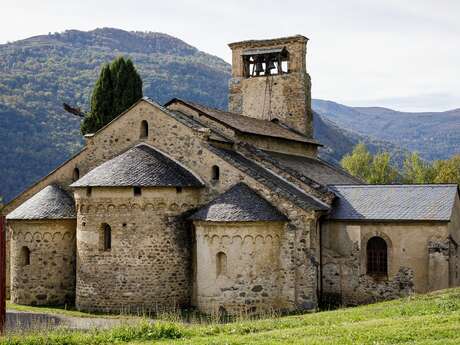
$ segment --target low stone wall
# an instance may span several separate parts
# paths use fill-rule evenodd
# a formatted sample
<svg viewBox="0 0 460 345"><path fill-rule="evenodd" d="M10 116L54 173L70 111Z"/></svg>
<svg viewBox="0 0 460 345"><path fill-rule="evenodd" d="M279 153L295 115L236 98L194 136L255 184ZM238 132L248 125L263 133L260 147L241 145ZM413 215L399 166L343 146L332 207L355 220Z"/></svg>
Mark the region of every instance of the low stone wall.
<svg viewBox="0 0 460 345"><path fill-rule="evenodd" d="M76 220L43 220L35 221L29 220L13 221L9 220L8 224L11 232L11 255L10 259L11 265L11 299L13 303L28 305L54 305L73 304L75 296L75 238Z"/></svg>

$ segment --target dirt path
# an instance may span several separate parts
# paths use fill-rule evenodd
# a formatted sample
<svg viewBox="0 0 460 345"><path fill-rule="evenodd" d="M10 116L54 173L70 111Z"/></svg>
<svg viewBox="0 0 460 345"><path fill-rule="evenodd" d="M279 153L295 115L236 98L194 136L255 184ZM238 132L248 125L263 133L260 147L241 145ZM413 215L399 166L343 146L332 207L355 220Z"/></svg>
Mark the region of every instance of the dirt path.
<svg viewBox="0 0 460 345"><path fill-rule="evenodd" d="M86 330L96 328L100 329L109 328L119 325L136 323L136 319L132 318L94 318L76 317L64 315L17 311L15 310L7 310L6 319L6 332L12 332L34 330L62 328L78 330Z"/></svg>

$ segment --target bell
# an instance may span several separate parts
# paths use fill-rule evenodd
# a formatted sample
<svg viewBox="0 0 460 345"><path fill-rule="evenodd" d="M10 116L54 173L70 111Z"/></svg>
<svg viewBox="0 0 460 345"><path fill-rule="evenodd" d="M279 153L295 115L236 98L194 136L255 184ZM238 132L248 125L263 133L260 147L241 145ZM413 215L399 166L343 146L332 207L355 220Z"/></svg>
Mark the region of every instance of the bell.
<svg viewBox="0 0 460 345"><path fill-rule="evenodd" d="M255 69L255 73L258 75L264 71L263 65L262 62L258 61L257 63L256 61Z"/></svg>
<svg viewBox="0 0 460 345"><path fill-rule="evenodd" d="M271 75L271 70L276 68L273 60L268 60L267 64L266 62L266 66L267 66L265 71L265 75Z"/></svg>

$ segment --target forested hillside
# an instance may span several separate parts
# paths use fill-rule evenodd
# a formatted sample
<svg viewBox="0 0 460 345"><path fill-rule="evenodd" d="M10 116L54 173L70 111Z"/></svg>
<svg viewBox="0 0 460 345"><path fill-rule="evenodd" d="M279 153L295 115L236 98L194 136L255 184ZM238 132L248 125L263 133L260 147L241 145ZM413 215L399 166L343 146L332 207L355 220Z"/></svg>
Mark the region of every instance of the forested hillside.
<svg viewBox="0 0 460 345"><path fill-rule="evenodd" d="M128 32L115 29L104 28L86 32L72 30L57 34L34 37L0 46L0 195L8 200L39 178L47 173L81 147L82 143L79 131L79 119L62 111L62 103L66 102L87 109L91 91L102 64L120 55L131 56L144 81L144 94L160 102L165 102L173 97L182 97L225 109L227 99L226 90L231 67L221 59L204 53L176 38L159 33Z"/></svg>
<svg viewBox="0 0 460 345"><path fill-rule="evenodd" d="M446 159L460 152L460 109L441 112L412 113L395 111L390 109L379 107L349 107L330 101L314 100L313 107L316 111L334 122L341 127L353 130L359 133L367 135L383 141L388 141L412 151L418 151L422 158L429 160Z"/></svg>

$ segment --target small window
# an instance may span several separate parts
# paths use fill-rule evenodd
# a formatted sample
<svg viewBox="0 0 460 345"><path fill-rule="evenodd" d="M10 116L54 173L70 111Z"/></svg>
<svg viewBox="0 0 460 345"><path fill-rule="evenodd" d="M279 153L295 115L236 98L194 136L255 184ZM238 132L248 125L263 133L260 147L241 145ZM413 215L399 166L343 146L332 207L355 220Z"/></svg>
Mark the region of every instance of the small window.
<svg viewBox="0 0 460 345"><path fill-rule="evenodd" d="M226 275L227 271L227 257L225 253L223 252L218 252L216 256L216 276L218 277L222 275Z"/></svg>
<svg viewBox="0 0 460 345"><path fill-rule="evenodd" d="M216 165L215 164L212 168L212 180L216 181L220 179L220 170L218 166Z"/></svg>
<svg viewBox="0 0 460 345"><path fill-rule="evenodd" d="M388 254L387 245L384 239L380 237L372 237L367 244L367 274L369 275L381 277L387 276L388 272L388 260L387 256Z"/></svg>
<svg viewBox="0 0 460 345"><path fill-rule="evenodd" d="M142 188L140 187L136 187L138 186L134 187L133 188L134 196L141 196L142 192Z"/></svg>
<svg viewBox="0 0 460 345"><path fill-rule="evenodd" d="M176 187L176 192L178 193L182 193L183 189L182 187Z"/></svg>
<svg viewBox="0 0 460 345"><path fill-rule="evenodd" d="M86 190L86 195L87 197L91 197L92 191L92 187L87 187Z"/></svg>
<svg viewBox="0 0 460 345"><path fill-rule="evenodd" d="M110 251L112 246L111 229L111 228L108 224L104 224L102 225L103 237L103 250L106 251Z"/></svg>
<svg viewBox="0 0 460 345"><path fill-rule="evenodd" d="M30 265L30 254L31 256L30 250L28 247L24 246L21 248L20 257L20 263L22 267Z"/></svg>
<svg viewBox="0 0 460 345"><path fill-rule="evenodd" d="M145 120L144 120L141 122L140 137L142 139L148 138L148 130L149 132L148 126L148 122Z"/></svg>
<svg viewBox="0 0 460 345"><path fill-rule="evenodd" d="M77 181L80 177L80 173L78 168L76 166L73 171L73 175L72 178L73 182Z"/></svg>

